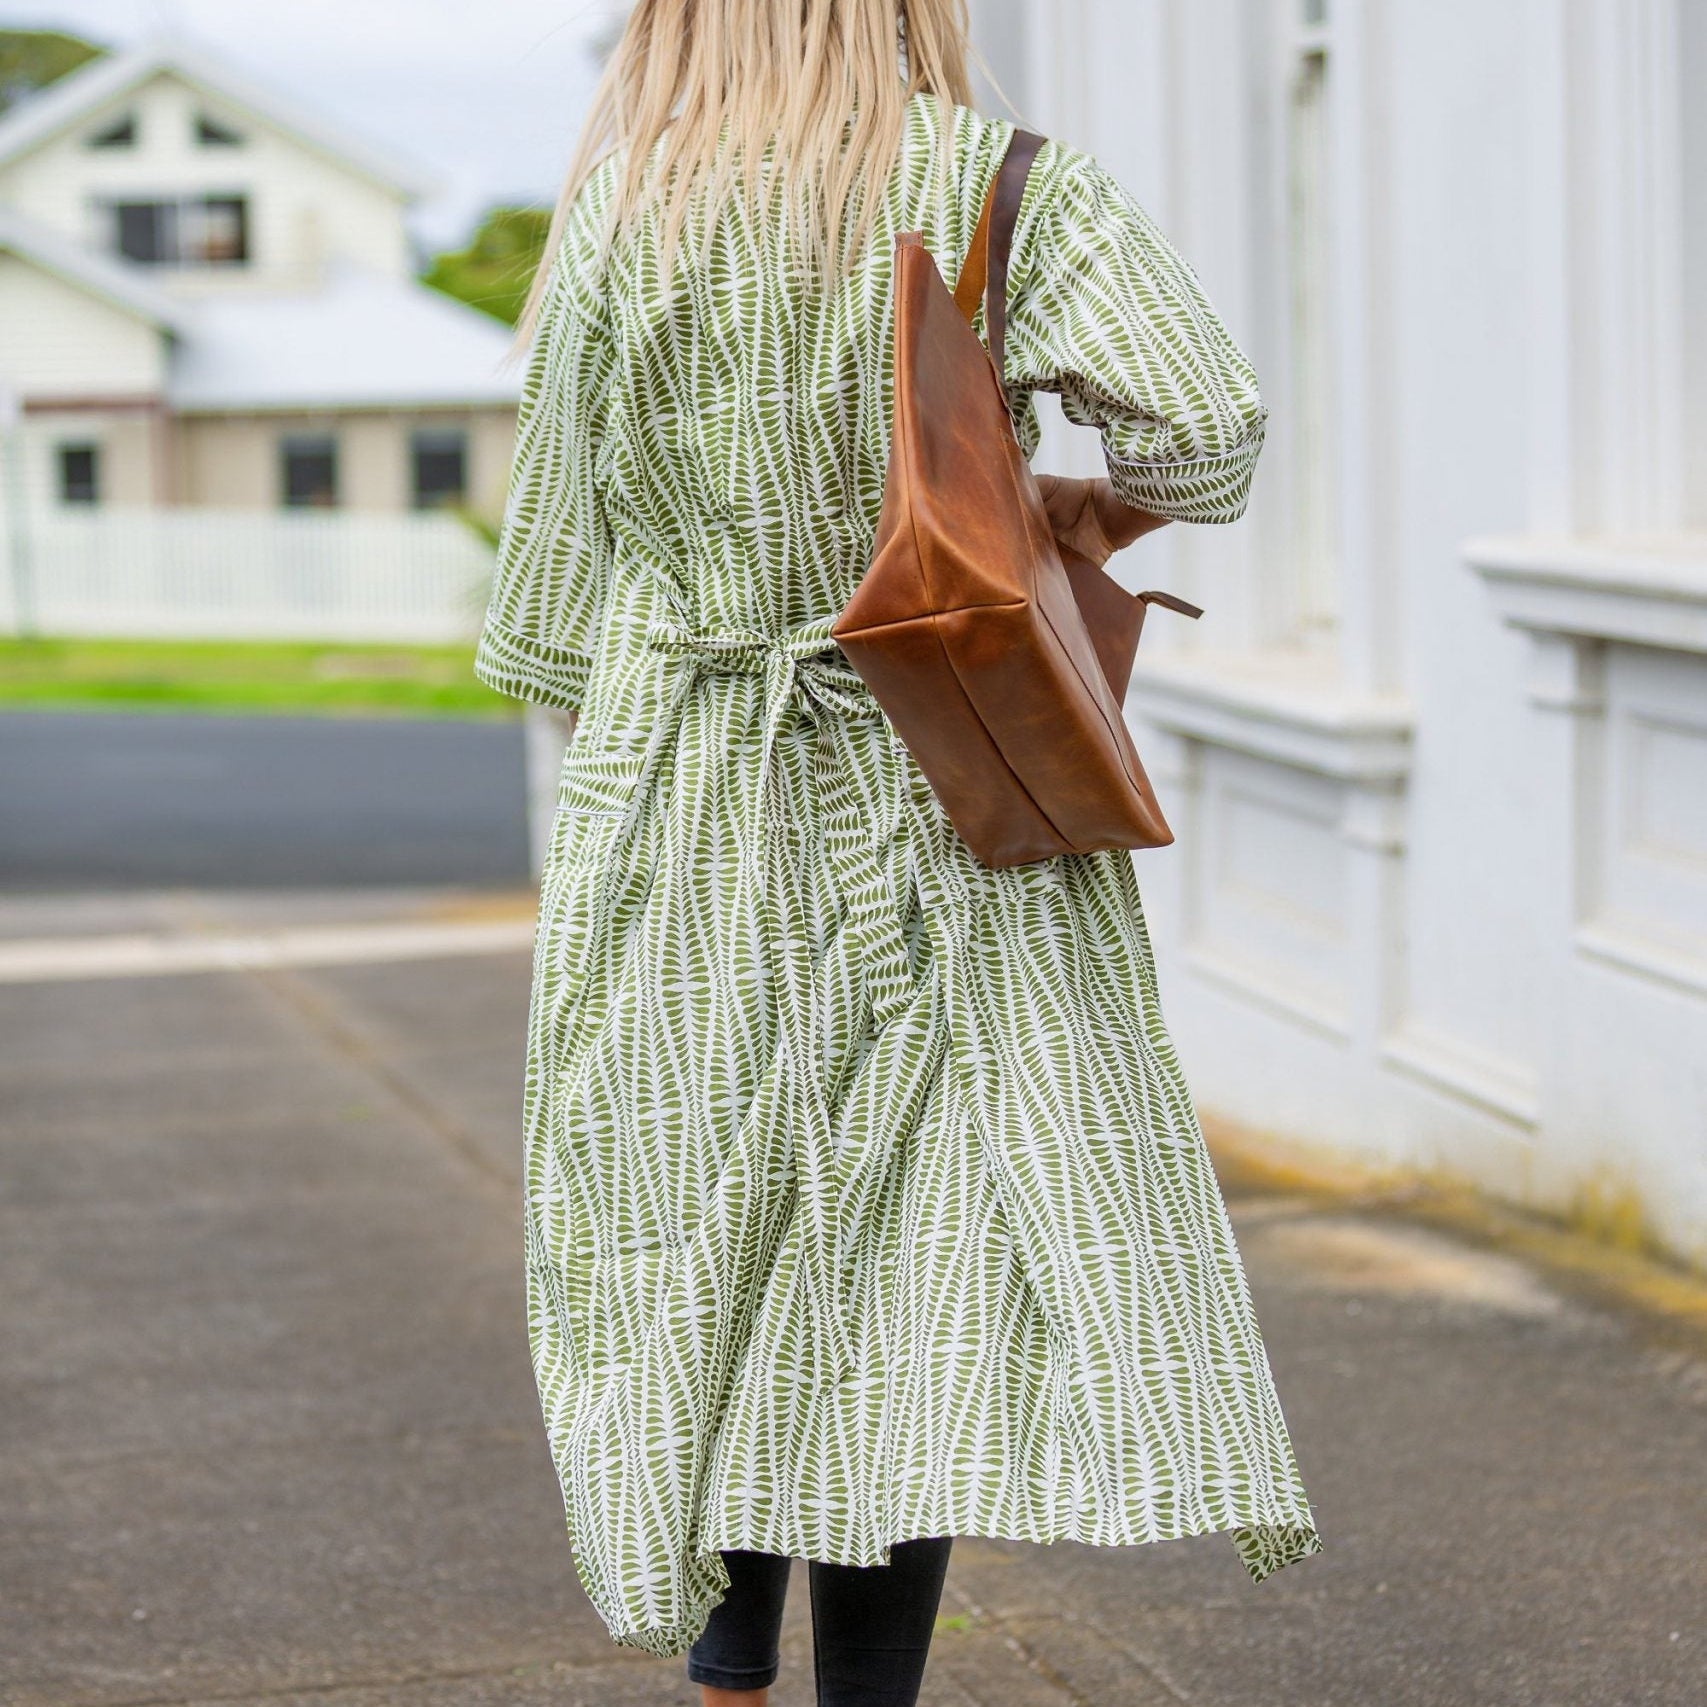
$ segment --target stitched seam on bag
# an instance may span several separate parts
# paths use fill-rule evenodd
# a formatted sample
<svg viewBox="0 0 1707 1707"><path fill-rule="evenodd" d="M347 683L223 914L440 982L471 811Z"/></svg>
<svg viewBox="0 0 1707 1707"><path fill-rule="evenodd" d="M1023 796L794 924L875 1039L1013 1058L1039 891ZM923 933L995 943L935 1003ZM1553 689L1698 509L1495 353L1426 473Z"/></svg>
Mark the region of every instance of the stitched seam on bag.
<svg viewBox="0 0 1707 1707"><path fill-rule="evenodd" d="M1019 790L1053 834L1070 847L1072 839L1064 834L1033 796L986 729L985 733L991 747ZM965 681L940 633L940 618L955 612L927 613L933 635L967 705L973 712L982 728L983 719L966 687ZM906 411L900 407L899 382L899 349L896 350L895 397L892 403L892 440L890 451L893 464L896 450L894 440L899 437L910 443L906 430ZM906 506L909 527L913 537L915 557L923 569L924 558L919 548L918 518L914 505L909 501ZM1027 601L1021 600L974 606L960 606L957 610L1021 608ZM900 339L901 321L900 304L898 300L896 311L896 338ZM1002 385L986 352L986 359L1000 391ZM941 275L933 258L931 263L940 283ZM909 465L904 458L898 465L905 468ZM915 622L922 619L916 617L906 620ZM899 626L886 623L883 627Z"/></svg>
<svg viewBox="0 0 1707 1707"><path fill-rule="evenodd" d="M1121 767L1133 789L1138 790L1137 779L1131 776L1118 733L1110 721L1103 706L1101 696L1097 694L1059 633L1044 606L1040 602L1037 607L1040 616L1087 694L1096 704L1102 720L1120 754Z"/></svg>
<svg viewBox="0 0 1707 1707"><path fill-rule="evenodd" d="M932 613L928 618L939 647L968 707L972 710L990 742L991 748L1020 791L1050 830L1071 848L1073 839L1064 834L1048 813L1036 799L988 731L983 719L950 650L943 641L939 629L939 617ZM983 608L1019 608L1024 600L1008 606Z"/></svg>
<svg viewBox="0 0 1707 1707"><path fill-rule="evenodd" d="M861 638L893 629L929 621L934 622L940 618L976 611L1004 611L1024 608L1029 600L1011 600L956 606L947 610L925 612L883 623L870 625L853 632L848 638Z"/></svg>

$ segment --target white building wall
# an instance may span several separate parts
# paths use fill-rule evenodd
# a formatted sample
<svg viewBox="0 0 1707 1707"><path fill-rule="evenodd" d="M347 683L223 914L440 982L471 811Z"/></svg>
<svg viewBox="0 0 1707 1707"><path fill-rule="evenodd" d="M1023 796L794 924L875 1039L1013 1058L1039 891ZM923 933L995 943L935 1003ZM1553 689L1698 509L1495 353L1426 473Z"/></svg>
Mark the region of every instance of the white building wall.
<svg viewBox="0 0 1707 1707"><path fill-rule="evenodd" d="M340 502L344 508L369 513L406 511L413 506L412 434L421 429L459 429L467 435L467 502L472 509L496 521L502 514L514 444L516 410L511 406L481 409L345 411L178 417L174 424L175 502L233 510L276 509L282 504L281 439L290 434L325 433L338 445Z"/></svg>
<svg viewBox="0 0 1707 1707"><path fill-rule="evenodd" d="M0 434L0 526L7 534L0 548L0 577L10 572L16 529L11 519L15 493L22 491L29 503L51 513L60 510L60 455L65 446L93 446L97 451L100 498L104 505L146 506L165 499L170 460L170 424L157 404L147 401L131 404L30 408L15 429Z"/></svg>
<svg viewBox="0 0 1707 1707"><path fill-rule="evenodd" d="M160 72L128 95L103 106L65 134L0 169L0 200L89 248L106 249L110 239L98 200L118 195L143 199L167 195L242 194L250 197L250 265L214 268L155 268L149 276L183 295L243 289L312 289L327 258L346 258L389 276L413 275L400 196L228 102L211 99L171 72ZM135 112L140 131L135 147L91 149L85 141L128 113ZM196 116L204 112L245 139L240 147L204 147L196 142Z"/></svg>
<svg viewBox="0 0 1707 1707"><path fill-rule="evenodd" d="M1378 1160L1439 1166L1551 1211L1622 1199L1674 1251L1707 1260L1707 546L1701 389L1686 382L1707 343L1707 122L1682 79L1707 57L1707 0L1436 0L1426 6L1319 0L985 0L978 21L1028 124L1096 152L1161 220L1256 363L1275 416L1249 514L1235 529L1166 529L1115 565L1127 585L1168 585L1209 607L1202 625L1149 625L1129 710L1180 841L1137 857L1161 964L1166 1011L1204 1106L1258 1128ZM1054 428L1039 462L1094 468L1095 441Z"/></svg>
<svg viewBox="0 0 1707 1707"><path fill-rule="evenodd" d="M55 399L157 397L165 381L166 344L162 332L142 319L9 253L0 251L0 375L19 396L38 401Z"/></svg>

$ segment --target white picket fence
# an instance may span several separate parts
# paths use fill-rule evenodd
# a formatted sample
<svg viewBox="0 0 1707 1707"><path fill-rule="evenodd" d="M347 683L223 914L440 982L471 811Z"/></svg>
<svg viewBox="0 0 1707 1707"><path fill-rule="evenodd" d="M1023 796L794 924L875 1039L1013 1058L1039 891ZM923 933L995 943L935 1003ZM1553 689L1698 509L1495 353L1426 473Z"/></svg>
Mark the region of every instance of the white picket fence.
<svg viewBox="0 0 1707 1707"><path fill-rule="evenodd" d="M491 548L463 522L445 514L214 510L190 508L31 509L20 528L17 515L0 505L0 632L123 637L449 642L469 639L477 632L493 566Z"/></svg>

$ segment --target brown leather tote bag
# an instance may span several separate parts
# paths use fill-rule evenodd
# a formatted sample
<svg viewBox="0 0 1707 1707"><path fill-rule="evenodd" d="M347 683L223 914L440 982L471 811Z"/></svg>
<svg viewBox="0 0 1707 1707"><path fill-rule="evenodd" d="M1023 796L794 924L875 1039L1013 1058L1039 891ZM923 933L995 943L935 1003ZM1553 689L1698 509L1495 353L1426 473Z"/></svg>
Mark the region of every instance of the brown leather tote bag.
<svg viewBox="0 0 1707 1707"><path fill-rule="evenodd" d="M952 297L919 233L900 234L895 253L893 438L882 509L869 569L830 631L923 771L954 827L984 864L996 868L1098 849L1160 847L1173 841L1126 726L1121 706L1145 613L1152 601L1194 616L1201 612L1162 593L1129 594L1097 565L1058 546L1035 478L1018 444L1002 380L1006 277L1013 227L1029 169L1043 138L1017 130L987 198ZM981 296L985 299L988 352L970 327Z"/></svg>

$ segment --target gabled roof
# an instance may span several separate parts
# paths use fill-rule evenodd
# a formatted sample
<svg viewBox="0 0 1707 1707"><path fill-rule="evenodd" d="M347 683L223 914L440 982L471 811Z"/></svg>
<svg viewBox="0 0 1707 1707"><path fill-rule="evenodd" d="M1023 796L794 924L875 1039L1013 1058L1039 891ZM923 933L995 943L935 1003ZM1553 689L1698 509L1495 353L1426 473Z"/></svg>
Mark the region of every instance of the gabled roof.
<svg viewBox="0 0 1707 1707"><path fill-rule="evenodd" d="M0 167L56 137L110 101L123 96L160 71L174 73L206 94L245 110L308 147L365 176L406 200L425 195L437 186L420 169L379 145L353 134L329 118L251 80L248 75L199 42L174 33L160 33L127 49L92 60L16 106L0 120Z"/></svg>
<svg viewBox="0 0 1707 1707"><path fill-rule="evenodd" d="M164 294L130 265L83 248L60 234L0 204L0 251L10 251L51 273L160 328L182 335L188 333L195 319L189 307Z"/></svg>
<svg viewBox="0 0 1707 1707"><path fill-rule="evenodd" d="M508 328L488 316L410 279L396 279L342 261L329 267L321 289L292 295L209 297L195 302L193 332L175 349L166 391L172 409L186 413L444 407L514 404L520 399L523 375L519 364L503 365L513 337Z"/></svg>

